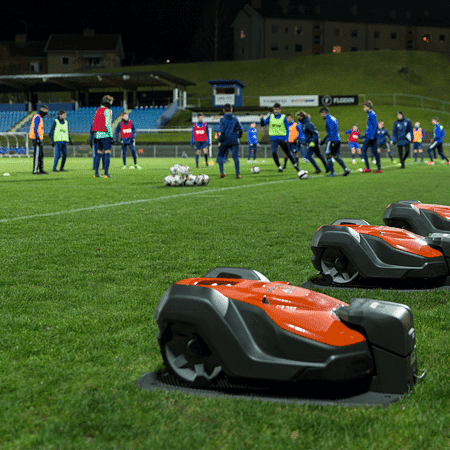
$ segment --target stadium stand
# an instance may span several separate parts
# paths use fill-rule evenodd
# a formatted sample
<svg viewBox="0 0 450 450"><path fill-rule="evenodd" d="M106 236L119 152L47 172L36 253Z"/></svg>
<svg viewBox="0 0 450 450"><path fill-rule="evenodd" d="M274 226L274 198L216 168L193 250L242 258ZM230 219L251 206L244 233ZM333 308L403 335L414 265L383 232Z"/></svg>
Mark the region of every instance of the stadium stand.
<svg viewBox="0 0 450 450"><path fill-rule="evenodd" d="M161 127L158 121L167 109L167 107L140 107L132 109L129 115L130 120L134 123L136 129L155 129Z"/></svg>
<svg viewBox="0 0 450 450"><path fill-rule="evenodd" d="M90 133L90 129L93 122L97 107L81 107L75 111L67 111L67 119L69 123L69 129L71 133ZM53 122L57 117L57 111L52 111L52 109L44 119L44 128L46 135L50 130ZM119 106L115 107L111 107L113 120L122 112L122 107ZM21 127L19 131L24 132L29 132L30 120Z"/></svg>
<svg viewBox="0 0 450 450"><path fill-rule="evenodd" d="M0 111L0 132L5 132L9 131L15 125L27 115L27 111Z"/></svg>

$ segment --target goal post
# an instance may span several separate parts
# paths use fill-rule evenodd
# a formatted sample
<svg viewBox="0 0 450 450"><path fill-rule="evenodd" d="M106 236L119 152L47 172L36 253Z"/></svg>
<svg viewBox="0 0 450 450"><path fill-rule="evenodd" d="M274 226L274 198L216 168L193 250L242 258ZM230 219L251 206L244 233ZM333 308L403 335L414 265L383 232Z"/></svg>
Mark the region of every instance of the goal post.
<svg viewBox="0 0 450 450"><path fill-rule="evenodd" d="M25 156L29 157L29 140L28 133L24 132L0 132L0 157L18 157Z"/></svg>
<svg viewBox="0 0 450 450"><path fill-rule="evenodd" d="M151 129L136 129L136 134L163 134L165 138L163 138L166 143L175 142L179 142L183 141L189 146L191 137L192 127L190 128L173 128ZM213 136L211 127L209 127L209 140L210 144L208 150L209 157L212 157L213 153L212 152Z"/></svg>

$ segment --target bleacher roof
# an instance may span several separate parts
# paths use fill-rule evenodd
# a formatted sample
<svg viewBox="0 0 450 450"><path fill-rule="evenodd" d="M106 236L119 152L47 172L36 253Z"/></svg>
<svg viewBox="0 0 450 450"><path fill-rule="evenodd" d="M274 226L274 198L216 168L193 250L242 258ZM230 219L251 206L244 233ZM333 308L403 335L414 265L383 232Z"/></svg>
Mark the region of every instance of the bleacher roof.
<svg viewBox="0 0 450 450"><path fill-rule="evenodd" d="M6 75L0 76L0 93L25 92L80 91L87 91L94 88L108 89L113 87L133 91L140 87L168 86L181 87L194 86L194 83L176 76L160 71L154 71L150 72L119 72L107 73L103 72L93 73L44 74L34 75Z"/></svg>

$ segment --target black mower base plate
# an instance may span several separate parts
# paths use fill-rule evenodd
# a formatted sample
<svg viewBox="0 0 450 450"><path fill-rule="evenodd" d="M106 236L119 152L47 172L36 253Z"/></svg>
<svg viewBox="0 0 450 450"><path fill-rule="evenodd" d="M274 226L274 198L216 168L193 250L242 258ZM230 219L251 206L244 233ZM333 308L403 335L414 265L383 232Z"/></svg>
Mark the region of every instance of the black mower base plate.
<svg viewBox="0 0 450 450"><path fill-rule="evenodd" d="M175 391L197 396L202 396L232 399L241 399L257 401L290 404L305 404L323 406L339 405L344 406L386 406L399 400L403 395L382 393L367 391L357 393L354 388L355 383L345 384L339 383L315 384L300 382L295 384L291 383L259 382L250 382L244 379L235 381L225 377L208 388L191 388L169 373L150 372L145 374L139 379L138 384L142 389L153 390ZM341 394L336 399L336 393Z"/></svg>
<svg viewBox="0 0 450 450"><path fill-rule="evenodd" d="M302 287L306 289L312 289L316 288L325 289L331 288L334 289L357 290L361 289L406 292L421 291L428 291L442 289L450 289L450 277L446 277L445 279L433 280L403 280L381 279L377 280L371 279L362 279L347 285L336 284L327 280L322 275L318 275L303 283Z"/></svg>

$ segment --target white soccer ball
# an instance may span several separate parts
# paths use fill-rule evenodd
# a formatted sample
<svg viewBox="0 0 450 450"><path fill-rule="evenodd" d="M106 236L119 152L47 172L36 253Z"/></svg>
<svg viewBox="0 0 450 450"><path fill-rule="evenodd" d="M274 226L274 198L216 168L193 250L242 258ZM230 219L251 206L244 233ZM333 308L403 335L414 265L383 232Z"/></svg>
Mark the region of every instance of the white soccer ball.
<svg viewBox="0 0 450 450"><path fill-rule="evenodd" d="M300 170L298 173L298 178L301 179L307 179L308 177L308 171L306 170Z"/></svg>
<svg viewBox="0 0 450 450"><path fill-rule="evenodd" d="M203 175L198 175L195 180L195 185L199 186L203 184Z"/></svg>
<svg viewBox="0 0 450 450"><path fill-rule="evenodd" d="M185 181L185 177L183 177L180 175L176 175L174 176L175 186L183 186Z"/></svg>
<svg viewBox="0 0 450 450"><path fill-rule="evenodd" d="M185 184L187 186L194 186L196 183L196 179L197 177L191 174L190 174L186 177Z"/></svg>
<svg viewBox="0 0 450 450"><path fill-rule="evenodd" d="M10 176L10 173L4 173L3 176Z"/></svg>
<svg viewBox="0 0 450 450"><path fill-rule="evenodd" d="M169 175L164 178L164 184L167 186L171 186L173 182L173 176L171 175Z"/></svg>
<svg viewBox="0 0 450 450"><path fill-rule="evenodd" d="M179 170L180 166L179 164L174 164L176 165L171 166L170 170L170 174L173 176L177 175L179 174Z"/></svg>
<svg viewBox="0 0 450 450"><path fill-rule="evenodd" d="M188 176L191 172L189 167L185 165L180 165L178 168L178 174L182 176Z"/></svg>
<svg viewBox="0 0 450 450"><path fill-rule="evenodd" d="M260 168L256 166L254 166L251 168L251 172L256 174L260 173Z"/></svg>
<svg viewBox="0 0 450 450"><path fill-rule="evenodd" d="M209 181L209 176L205 174L203 174L202 177L202 185L208 185L210 180Z"/></svg>

